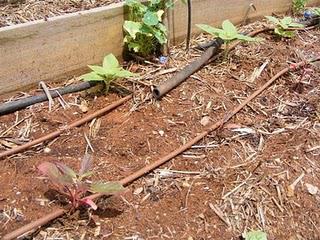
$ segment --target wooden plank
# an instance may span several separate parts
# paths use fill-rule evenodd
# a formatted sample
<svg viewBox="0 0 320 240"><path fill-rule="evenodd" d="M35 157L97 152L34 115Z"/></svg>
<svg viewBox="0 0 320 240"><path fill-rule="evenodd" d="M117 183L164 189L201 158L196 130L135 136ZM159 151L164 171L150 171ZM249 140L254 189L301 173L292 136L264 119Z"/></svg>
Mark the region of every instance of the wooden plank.
<svg viewBox="0 0 320 240"><path fill-rule="evenodd" d="M0 94L21 88L42 81L48 81L57 80L69 77L75 73L79 74L85 69L88 64L101 63L103 56L111 52L120 57L122 52L123 31L122 33L123 17L124 12L122 4L115 4L109 6L52 18L47 21L37 21L8 27L0 28Z"/></svg>
<svg viewBox="0 0 320 240"><path fill-rule="evenodd" d="M248 8L251 3L253 3L258 11L250 11L248 17L252 19L274 13L279 13L288 11L292 5L292 0L227 0L223 1L219 0L192 0L192 29L193 33L197 33L201 31L194 25L200 23L209 24L213 26L220 26L223 20L228 19L235 24L242 23L246 14ZM184 39L187 31L187 7L179 1L176 6L169 15L170 19L169 18L171 32L170 38L174 40L173 43L175 44ZM320 0L311 0L308 5L320 5Z"/></svg>
<svg viewBox="0 0 320 240"><path fill-rule="evenodd" d="M23 88L41 81L55 81L68 78L74 74L78 75L86 71L88 64L100 63L106 54L111 53L121 57L123 42L123 32L122 27L124 19L124 10L122 2L108 6L52 18L47 21L42 20L8 27L0 28L0 94ZM250 12L249 18L253 18L277 12L283 12L289 10L292 0L228 0L221 3L221 0L192 0L193 19L193 32L195 33L199 31L194 25L199 22L219 26L224 19L229 19L235 23L242 23L246 10L251 2L255 4L257 12ZM169 15L170 38L175 40L184 38L187 26L186 6L179 3ZM320 0L312 0L311 4L320 4Z"/></svg>

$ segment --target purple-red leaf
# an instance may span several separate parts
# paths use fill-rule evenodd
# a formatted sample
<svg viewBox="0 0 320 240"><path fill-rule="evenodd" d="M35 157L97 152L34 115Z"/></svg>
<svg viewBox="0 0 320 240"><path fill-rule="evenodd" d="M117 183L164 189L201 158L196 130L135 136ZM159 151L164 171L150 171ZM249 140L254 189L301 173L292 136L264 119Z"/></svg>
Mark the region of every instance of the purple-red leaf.
<svg viewBox="0 0 320 240"><path fill-rule="evenodd" d="M81 165L79 173L80 177L89 176L88 171L90 170L92 161L92 158L90 154L85 154L81 163Z"/></svg>
<svg viewBox="0 0 320 240"><path fill-rule="evenodd" d="M62 163L58 162L55 163L55 164L58 169L60 170L63 175L66 175L72 178L72 179L76 179L77 178L77 174L69 167Z"/></svg>
<svg viewBox="0 0 320 240"><path fill-rule="evenodd" d="M93 210L97 210L97 205L89 198L85 198L79 201L81 202L79 203L84 204L90 206Z"/></svg>
<svg viewBox="0 0 320 240"><path fill-rule="evenodd" d="M71 184L73 183L72 178L69 177L65 175L63 175L56 165L56 164L49 162L43 162L45 163L41 163L38 167L39 171L45 176L49 178L49 180L56 184L66 185Z"/></svg>
<svg viewBox="0 0 320 240"><path fill-rule="evenodd" d="M92 183L89 191L94 193L98 193L111 194L109 195L117 193L125 189L124 188L119 182L94 182L96 183Z"/></svg>

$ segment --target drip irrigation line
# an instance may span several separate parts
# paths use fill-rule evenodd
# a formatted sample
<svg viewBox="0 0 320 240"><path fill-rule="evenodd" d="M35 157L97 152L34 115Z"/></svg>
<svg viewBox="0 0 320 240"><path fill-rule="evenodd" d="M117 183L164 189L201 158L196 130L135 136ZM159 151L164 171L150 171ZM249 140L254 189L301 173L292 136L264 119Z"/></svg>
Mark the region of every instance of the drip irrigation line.
<svg viewBox="0 0 320 240"><path fill-rule="evenodd" d="M39 95L35 96L28 97L4 103L0 105L0 116L14 112L18 110L20 110L37 103L43 102L48 100L48 96L44 93ZM95 82L82 82L80 83L71 85L54 90L49 90L50 95L54 98L58 97L61 95L82 91L90 88L98 84Z"/></svg>
<svg viewBox="0 0 320 240"><path fill-rule="evenodd" d="M152 163L142 168L136 172L121 180L119 182L125 186L131 183L141 177L172 159L191 147L213 131L219 128L232 118L236 114L242 109L251 101L255 98L276 81L280 77L289 71L293 71L310 63L311 62L320 61L320 56L309 61L303 61L296 64L293 64L279 72L266 83L259 89L252 94L244 101L227 114L221 119L212 125L206 130L201 133L196 137L192 139L172 152ZM65 209L59 209L43 217L20 228L4 236L2 240L11 240L34 229L42 226L55 219L56 218L62 216L69 211ZM93 200L102 196L104 194L94 194L89 197Z"/></svg>
<svg viewBox="0 0 320 240"><path fill-rule="evenodd" d="M38 144L39 144L57 137L62 134L62 133L75 127L77 127L95 118L104 114L109 111L110 111L126 102L127 101L132 98L132 95L129 95L116 101L106 107L99 110L80 119L75 121L70 124L59 129L46 135L27 143L9 150L0 153L0 160L4 159L6 157L20 152Z"/></svg>
<svg viewBox="0 0 320 240"><path fill-rule="evenodd" d="M192 9L191 0L187 0L187 10L188 14L187 27L186 46L186 51L189 51L191 36L192 17Z"/></svg>
<svg viewBox="0 0 320 240"><path fill-rule="evenodd" d="M212 42L210 46L200 57L180 71L171 78L166 81L160 85L154 87L152 92L154 97L157 99L159 99L165 95L167 93L179 85L183 82L189 77L196 72L204 65L213 57L219 53L220 48L224 42L222 39L218 38L216 40ZM263 32L270 30L270 28L265 28L248 33L247 37L248 36L252 36L251 37ZM236 45L240 43L239 40L232 45L230 46L229 51L233 49Z"/></svg>

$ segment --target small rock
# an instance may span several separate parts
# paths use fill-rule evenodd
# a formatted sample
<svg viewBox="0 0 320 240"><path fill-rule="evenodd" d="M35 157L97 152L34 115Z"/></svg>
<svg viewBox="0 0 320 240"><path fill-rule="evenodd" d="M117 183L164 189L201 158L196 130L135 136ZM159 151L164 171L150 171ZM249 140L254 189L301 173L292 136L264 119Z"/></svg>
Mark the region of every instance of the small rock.
<svg viewBox="0 0 320 240"><path fill-rule="evenodd" d="M135 189L133 193L135 194L133 195L138 195L143 192L143 187L138 187L140 188Z"/></svg>
<svg viewBox="0 0 320 240"><path fill-rule="evenodd" d="M200 122L202 126L206 126L210 124L211 120L209 116L206 116L202 118Z"/></svg>
<svg viewBox="0 0 320 240"><path fill-rule="evenodd" d="M81 101L81 104L79 106L80 110L84 113L88 112L89 108L88 109L88 105L86 101Z"/></svg>
<svg viewBox="0 0 320 240"><path fill-rule="evenodd" d="M161 137L164 136L164 131L163 130L159 130L159 133Z"/></svg>
<svg viewBox="0 0 320 240"><path fill-rule="evenodd" d="M312 195L316 195L318 193L319 189L318 187L307 183L304 185L306 185L308 192Z"/></svg>
<svg viewBox="0 0 320 240"><path fill-rule="evenodd" d="M51 151L52 150L48 147L45 147L44 149L44 153L50 153Z"/></svg>

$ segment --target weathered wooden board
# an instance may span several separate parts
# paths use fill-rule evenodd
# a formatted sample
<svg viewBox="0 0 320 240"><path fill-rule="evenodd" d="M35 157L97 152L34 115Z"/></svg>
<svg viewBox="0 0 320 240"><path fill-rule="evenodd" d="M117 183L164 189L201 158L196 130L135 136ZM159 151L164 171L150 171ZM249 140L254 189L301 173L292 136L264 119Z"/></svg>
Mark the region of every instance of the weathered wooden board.
<svg viewBox="0 0 320 240"><path fill-rule="evenodd" d="M88 64L100 63L104 55L111 53L121 57L123 43L123 32L122 27L124 19L124 12L123 3L108 6L52 18L47 21L37 21L8 27L0 28L0 94L23 88L41 81L55 81L68 78L74 74L79 74L83 72ZM229 0L225 1L217 0L192 0L193 24L200 23L206 23L219 26L224 19L229 19L235 23L242 22L248 7L251 2L255 4L257 11L249 14L250 18L266 15L275 12L285 12L291 7L291 0ZM170 39L182 39L186 33L186 6L179 4L169 15ZM312 0L311 4L320 4L320 0ZM193 32L199 31L194 27Z"/></svg>
<svg viewBox="0 0 320 240"><path fill-rule="evenodd" d="M235 24L242 23L249 7L252 2L256 8L256 11L250 10L248 17L252 19L271 14L272 13L279 13L289 11L292 5L292 0L227 0L223 1L219 0L192 0L192 28L193 33L201 32L194 24L203 23L215 26L220 26L223 20L227 19L231 20ZM187 9L185 5L179 2L169 15L170 29L171 39L176 40L181 40L185 37L187 29ZM315 5L320 5L320 0L312 0L308 2L310 6Z"/></svg>
<svg viewBox="0 0 320 240"><path fill-rule="evenodd" d="M47 21L39 21L8 27L0 28L0 94L7 92L36 83L40 81L51 81L69 77L84 70L88 64L98 63L102 61L103 56L111 52L120 57L122 51L123 31L122 33L123 17L123 4L116 4L109 6L52 18Z"/></svg>

